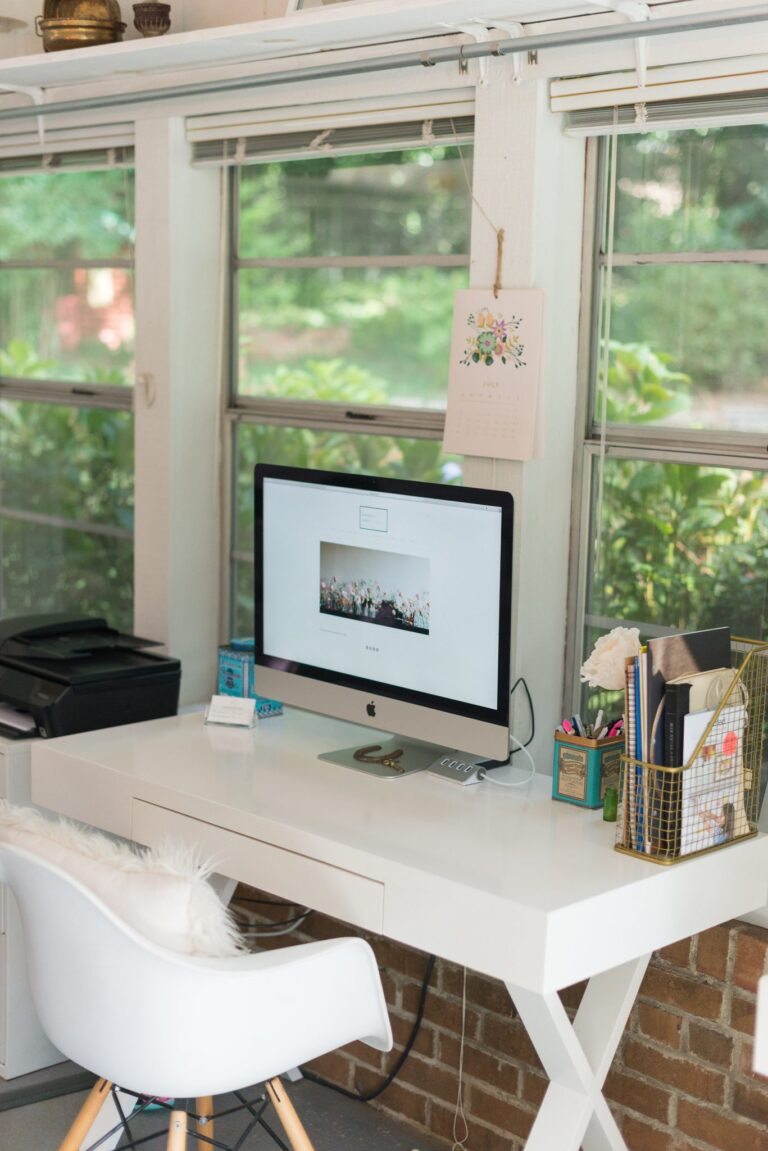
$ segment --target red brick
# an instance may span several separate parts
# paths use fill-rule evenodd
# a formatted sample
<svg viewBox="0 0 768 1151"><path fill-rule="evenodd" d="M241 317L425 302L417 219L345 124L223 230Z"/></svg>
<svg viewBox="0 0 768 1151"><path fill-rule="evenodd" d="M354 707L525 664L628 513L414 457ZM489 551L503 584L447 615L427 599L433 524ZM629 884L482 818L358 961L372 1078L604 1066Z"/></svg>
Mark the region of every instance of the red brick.
<svg viewBox="0 0 768 1151"><path fill-rule="evenodd" d="M718 1030L691 1021L689 1028L689 1041L688 1046L691 1053L708 1062L730 1070L733 1062L734 1041L730 1036Z"/></svg>
<svg viewBox="0 0 768 1151"><path fill-rule="evenodd" d="M643 998L652 1000L657 1004L665 1004L692 1015L712 1020L719 1019L723 1002L723 989L711 985L700 978L677 974L654 967L649 967L642 984L640 993Z"/></svg>
<svg viewBox="0 0 768 1151"><path fill-rule="evenodd" d="M687 1059L665 1054L646 1044L631 1039L625 1044L623 1058L625 1066L665 1086L674 1088L682 1093L713 1102L722 1102L725 1094L726 1077L720 1072L700 1065Z"/></svg>
<svg viewBox="0 0 768 1151"><path fill-rule="evenodd" d="M744 1084L737 1081L734 1086L733 1108L734 1112L747 1118L759 1123L768 1129L768 1083L758 1084ZM768 1134L765 1141L768 1145Z"/></svg>
<svg viewBox="0 0 768 1151"><path fill-rule="evenodd" d="M689 969L691 965L691 945L692 941L690 938L686 938L664 948L657 953L657 957L664 962L685 969Z"/></svg>
<svg viewBox="0 0 768 1151"><path fill-rule="evenodd" d="M414 1023L413 1018L403 1018L390 1011L390 1017L396 1049L401 1052L412 1035ZM417 1054L429 1058L434 1057L436 1048L436 1034L433 1029L422 1024L415 1038L412 1051Z"/></svg>
<svg viewBox="0 0 768 1151"><path fill-rule="evenodd" d="M514 1009L510 995L502 982L467 970L466 991L468 1004L477 1009L491 1011L508 1017L514 1015ZM450 965L444 965L440 973L439 991L462 999L464 986L463 969Z"/></svg>
<svg viewBox="0 0 768 1151"><path fill-rule="evenodd" d="M742 1040L741 1045L740 1069L742 1074L755 1083L768 1086L768 1076L763 1075L753 1070L753 1043Z"/></svg>
<svg viewBox="0 0 768 1151"><path fill-rule="evenodd" d="M678 1113L677 1126L682 1133L718 1151L765 1151L768 1146L768 1134L764 1128L735 1117L724 1111L685 1099L681 1099L678 1104Z"/></svg>
<svg viewBox="0 0 768 1151"><path fill-rule="evenodd" d="M422 1059L416 1056L409 1056L400 1071L397 1078L400 1083L411 1086L429 1097L440 1099L447 1103L452 1103L457 1099L458 1079L454 1069L442 1067L430 1060Z"/></svg>
<svg viewBox="0 0 768 1151"><path fill-rule="evenodd" d="M483 1045L495 1050L508 1059L524 1063L538 1069L542 1067L535 1049L520 1020L506 1020L497 1016L485 1015L482 1020L482 1037Z"/></svg>
<svg viewBox="0 0 768 1151"><path fill-rule="evenodd" d="M730 1026L734 1029L749 1035L753 1035L755 1030L755 998L740 995L734 992L732 996L730 1016Z"/></svg>
<svg viewBox="0 0 768 1151"><path fill-rule="evenodd" d="M624 1108L637 1112L651 1119L667 1124L670 1118L670 1102L672 1097L670 1091L649 1083L642 1079L613 1069L606 1080L605 1094L608 1099Z"/></svg>
<svg viewBox="0 0 768 1151"><path fill-rule="evenodd" d="M729 925L723 925L701 933L697 940L695 970L699 973L722 981L726 981L731 933Z"/></svg>
<svg viewBox="0 0 768 1151"><path fill-rule="evenodd" d="M517 1136L526 1140L535 1117L535 1113L530 1109L526 1109L518 1103L490 1093L473 1084L470 1089L468 1109L475 1119L488 1125Z"/></svg>
<svg viewBox="0 0 768 1151"><path fill-rule="evenodd" d="M756 992L758 979L766 972L768 949L768 932L759 927L743 927L736 936L733 975L733 984L750 992Z"/></svg>
<svg viewBox="0 0 768 1151"><path fill-rule="evenodd" d="M429 994L426 1001L424 1015L424 1020L442 1030L450 1031L455 1034L460 1034L462 1027L462 1003L436 994ZM465 1036L469 1038L476 1037L479 1026L479 1014L468 1007L463 1019Z"/></svg>
<svg viewBox="0 0 768 1151"><path fill-rule="evenodd" d="M631 1116L625 1116L622 1125L622 1132L629 1151L696 1151L687 1141L681 1142L675 1132L647 1124Z"/></svg>
<svg viewBox="0 0 768 1151"><path fill-rule="evenodd" d="M427 1100L424 1094L404 1086L398 1077L377 1099L377 1103L384 1109L406 1121L413 1122L426 1128L427 1118ZM377 1086L377 1078L361 1072L355 1079L356 1090L364 1094Z"/></svg>
<svg viewBox="0 0 768 1151"><path fill-rule="evenodd" d="M405 1014L415 1018L421 998L422 989L420 984L409 980L407 981L399 980L400 1004L401 1011ZM437 994L431 987L427 994L427 998L433 997Z"/></svg>
<svg viewBox="0 0 768 1151"><path fill-rule="evenodd" d="M466 1145L473 1151L510 1151L511 1145L509 1133L496 1131L480 1123L470 1114L466 1118L469 1135ZM430 1130L435 1137L446 1140L449 1146L454 1142L454 1130L460 1139L466 1133L461 1118L456 1116L455 1109L448 1109L436 1102L431 1110Z"/></svg>
<svg viewBox="0 0 768 1151"><path fill-rule="evenodd" d="M420 984L426 972L428 957L423 953L396 943L390 940L372 936L369 940L374 951L379 966L385 969L394 971L401 975L414 980ZM436 977L433 972L432 981Z"/></svg>
<svg viewBox="0 0 768 1151"><path fill-rule="evenodd" d="M466 1078L474 1079L488 1086L508 1094L516 1094L519 1074L518 1068L497 1053L489 1052L480 1047L465 1043L463 1055L463 1073ZM458 1073L460 1054L460 1043L458 1038L444 1033L440 1038L439 1050L441 1061Z"/></svg>
<svg viewBox="0 0 768 1151"><path fill-rule="evenodd" d="M680 1049L682 1040L682 1026L683 1020L680 1015L663 1009L649 1003L639 1002L637 1009L637 1016L639 1028L642 1034L674 1049Z"/></svg>
<svg viewBox="0 0 768 1151"><path fill-rule="evenodd" d="M354 1065L352 1061L340 1052L331 1052L305 1065L315 1073L331 1082L348 1089L353 1089L353 1077Z"/></svg>
<svg viewBox="0 0 768 1151"><path fill-rule="evenodd" d="M580 1005L586 986L586 982L580 982L564 989L559 993L560 998L566 1009L572 1012L576 1011Z"/></svg>
<svg viewBox="0 0 768 1151"><path fill-rule="evenodd" d="M549 1081L544 1075L540 1075L526 1070L523 1075L523 1079L522 1088L520 1092L520 1098L526 1102L531 1103L537 1111L542 1103L544 1096L549 1085Z"/></svg>

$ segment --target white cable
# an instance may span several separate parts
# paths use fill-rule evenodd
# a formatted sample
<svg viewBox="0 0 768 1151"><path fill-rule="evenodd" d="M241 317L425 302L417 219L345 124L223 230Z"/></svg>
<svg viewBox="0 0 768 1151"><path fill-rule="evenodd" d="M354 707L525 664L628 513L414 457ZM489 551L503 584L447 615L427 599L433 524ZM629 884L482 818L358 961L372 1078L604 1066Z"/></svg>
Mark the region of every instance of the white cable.
<svg viewBox="0 0 768 1151"><path fill-rule="evenodd" d="M466 1151L466 1144L469 1137L469 1129L464 1110L463 1101L463 1073L466 1021L467 979L467 968L463 967L463 978L461 1028L458 1073L457 1095L453 1123L453 1143L451 1151ZM459 1123L463 1128L463 1135L459 1137Z"/></svg>
<svg viewBox="0 0 768 1151"><path fill-rule="evenodd" d="M488 774L487 770L483 769L478 773L478 777L481 781L485 780L497 786L510 787L518 787L528 785L536 774L536 765L526 746L521 743L514 735L510 735L510 738L524 754L530 763L530 772L524 779L516 781L505 781L494 777Z"/></svg>

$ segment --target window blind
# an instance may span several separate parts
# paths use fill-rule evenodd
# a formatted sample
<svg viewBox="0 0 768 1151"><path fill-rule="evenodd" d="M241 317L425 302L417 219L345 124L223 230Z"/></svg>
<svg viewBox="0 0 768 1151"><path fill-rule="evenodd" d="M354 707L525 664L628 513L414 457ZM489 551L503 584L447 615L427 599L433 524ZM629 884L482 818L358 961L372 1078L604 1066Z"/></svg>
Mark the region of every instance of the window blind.
<svg viewBox="0 0 768 1151"><path fill-rule="evenodd" d="M108 125L86 128L53 130L43 121L42 139L35 120L25 124L24 130L0 133L0 171L38 171L45 169L105 168L119 166L132 166L134 157L134 136L133 125Z"/></svg>
<svg viewBox="0 0 768 1151"><path fill-rule="evenodd" d="M616 108L617 131L635 131L640 120L653 127L726 126L731 123L765 119L768 88L768 55L757 55L733 59L724 59L649 69L643 87L638 86L636 72L618 72L553 81L550 90L550 104L553 111L567 113L567 130L574 135L598 135L613 127Z"/></svg>
<svg viewBox="0 0 768 1151"><path fill-rule="evenodd" d="M396 124L364 124L348 127L335 127L319 131L315 129L275 135L244 137L215 141L202 141L193 145L193 162L197 164L229 165L243 163L306 157L314 152L321 154L347 154L359 151L380 151L440 143L459 143L471 141L474 123L473 116L463 116L455 119L419 120Z"/></svg>
<svg viewBox="0 0 768 1151"><path fill-rule="evenodd" d="M747 95L737 94L706 99L673 100L613 108L585 109L567 113L565 119L565 133L572 136L599 136L615 130L619 133L634 133L644 130L672 130L701 127L720 127L749 123L768 123L768 86L766 91Z"/></svg>

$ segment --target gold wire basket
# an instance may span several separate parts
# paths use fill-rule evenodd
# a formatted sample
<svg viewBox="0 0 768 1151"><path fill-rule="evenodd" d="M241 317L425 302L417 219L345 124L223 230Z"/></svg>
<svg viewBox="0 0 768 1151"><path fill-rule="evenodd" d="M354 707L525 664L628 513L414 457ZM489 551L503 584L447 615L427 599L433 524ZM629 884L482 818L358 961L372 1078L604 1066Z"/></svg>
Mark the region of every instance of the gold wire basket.
<svg viewBox="0 0 768 1151"><path fill-rule="evenodd" d="M716 708L685 716L685 739L691 751L682 767L648 763L624 754L621 761L615 850L661 864L670 864L756 835L766 776L765 752L768 709L768 643L734 638L731 644L733 675L726 678L723 694Z"/></svg>

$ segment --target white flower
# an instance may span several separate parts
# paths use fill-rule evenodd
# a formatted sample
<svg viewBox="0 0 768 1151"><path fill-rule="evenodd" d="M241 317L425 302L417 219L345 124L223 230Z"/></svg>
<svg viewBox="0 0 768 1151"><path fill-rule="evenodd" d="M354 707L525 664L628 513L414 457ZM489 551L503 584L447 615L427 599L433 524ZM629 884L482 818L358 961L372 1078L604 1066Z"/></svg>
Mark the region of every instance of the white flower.
<svg viewBox="0 0 768 1151"><path fill-rule="evenodd" d="M598 687L610 690L622 690L625 685L625 661L639 654L641 649L639 637L639 629L619 626L598 639L590 656L583 664L580 671L581 681L589 683L590 687Z"/></svg>

